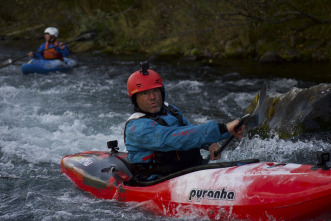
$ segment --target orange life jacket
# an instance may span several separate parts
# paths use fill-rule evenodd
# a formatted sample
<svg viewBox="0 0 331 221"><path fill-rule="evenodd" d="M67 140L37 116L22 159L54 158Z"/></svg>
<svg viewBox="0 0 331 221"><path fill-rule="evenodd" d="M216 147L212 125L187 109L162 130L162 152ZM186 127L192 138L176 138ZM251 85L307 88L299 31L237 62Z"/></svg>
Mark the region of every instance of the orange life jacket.
<svg viewBox="0 0 331 221"><path fill-rule="evenodd" d="M43 51L43 55L44 59L59 59L63 61L63 59L62 54L56 51L55 48L60 44L57 42L55 42L53 47L48 49L49 45L48 41L45 45L45 50Z"/></svg>

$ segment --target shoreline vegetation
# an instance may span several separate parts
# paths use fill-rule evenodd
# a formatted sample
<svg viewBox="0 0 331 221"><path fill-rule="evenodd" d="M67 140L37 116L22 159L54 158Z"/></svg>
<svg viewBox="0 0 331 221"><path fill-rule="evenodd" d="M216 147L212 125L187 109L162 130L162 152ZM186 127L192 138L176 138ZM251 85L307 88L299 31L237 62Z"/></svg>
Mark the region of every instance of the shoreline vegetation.
<svg viewBox="0 0 331 221"><path fill-rule="evenodd" d="M76 53L91 51L95 54L123 54L127 55L140 53L152 58L183 58L208 64L214 64L223 59L249 59L262 63L311 62L331 63L331 2L327 0L302 1L298 0L278 0L258 1L236 0L144 0L74 0L70 1L62 0L39 1L35 0L1 0L0 5L0 40L8 40L17 39L21 40L42 39L44 29L49 26L59 27L60 33L60 39L64 41L73 38L83 31L94 29L98 31L100 37L92 42L76 43L72 49Z"/></svg>

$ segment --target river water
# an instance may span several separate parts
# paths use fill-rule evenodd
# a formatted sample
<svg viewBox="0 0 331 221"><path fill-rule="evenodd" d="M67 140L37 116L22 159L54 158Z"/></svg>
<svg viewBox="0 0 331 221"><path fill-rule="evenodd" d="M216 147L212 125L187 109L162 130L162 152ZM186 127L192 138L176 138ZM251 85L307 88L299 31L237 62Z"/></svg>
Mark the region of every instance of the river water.
<svg viewBox="0 0 331 221"><path fill-rule="evenodd" d="M19 63L0 69L0 216L0 220L151 220L201 220L194 217L183 217L179 219L160 217L141 210L135 203L125 204L110 200L101 200L76 188L61 172L59 166L61 160L65 155L90 150L107 150L106 141L118 139L121 150L125 150L123 139L124 122L130 116L132 109L126 90L126 81L130 74L138 69L140 58L134 57L116 57L90 58L86 56L78 57L80 65L70 73L56 73L48 75L33 74L29 75L21 75ZM201 123L210 120L225 122L242 116L246 108L265 82L268 86L268 93L285 93L293 87L305 88L318 84L317 82L297 80L290 77L280 77L270 76L261 69L247 73L239 61L216 67L210 67L188 62L156 62L151 64L151 68L157 70L163 78L168 95L166 100L181 108L188 119L193 123ZM221 161L228 161L251 158L258 158L263 161L270 161L314 164L316 151L331 151L330 139L325 139L330 133L321 138L313 136L308 139L280 140L276 133L272 138L262 139L257 136L250 139L246 137L240 141L236 140L223 152ZM4 47L0 51L1 62L7 56L20 57L21 51ZM313 67L310 72L316 71Z"/></svg>

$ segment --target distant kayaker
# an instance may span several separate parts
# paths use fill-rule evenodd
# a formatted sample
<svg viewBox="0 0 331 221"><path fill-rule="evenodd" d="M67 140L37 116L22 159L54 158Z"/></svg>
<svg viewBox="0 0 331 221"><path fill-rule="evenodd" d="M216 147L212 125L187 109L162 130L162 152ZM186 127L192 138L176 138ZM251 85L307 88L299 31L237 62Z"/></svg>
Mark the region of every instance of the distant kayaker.
<svg viewBox="0 0 331 221"><path fill-rule="evenodd" d="M210 150L210 160L218 160L220 156L214 157L214 152L220 148L216 142L227 138L231 135L241 138L244 128L243 126L239 131L235 132L234 127L238 124L239 120L235 120L226 124L213 121L197 125L190 124L178 108L164 101L166 94L162 79L158 73L150 69L148 63L143 63L141 69L133 73L129 78L127 82L127 90L132 103L134 107L134 114L126 121L124 139L130 163L135 179L142 181L155 179L177 171L202 164L202 158L200 154L200 149Z"/></svg>
<svg viewBox="0 0 331 221"><path fill-rule="evenodd" d="M46 42L41 45L37 53L29 52L28 55L33 58L38 59L48 59L46 60L53 59L58 59L63 60L63 57L68 57L69 55L69 51L68 49L63 42L59 42L55 40L57 39L59 33L58 29L54 27L49 27L45 29L44 34L44 35Z"/></svg>

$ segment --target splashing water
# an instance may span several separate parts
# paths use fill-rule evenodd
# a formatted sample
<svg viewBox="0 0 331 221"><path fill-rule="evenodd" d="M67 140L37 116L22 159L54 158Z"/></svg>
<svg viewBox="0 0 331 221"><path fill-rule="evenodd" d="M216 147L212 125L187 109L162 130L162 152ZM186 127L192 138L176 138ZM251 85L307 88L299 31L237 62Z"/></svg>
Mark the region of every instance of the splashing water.
<svg viewBox="0 0 331 221"><path fill-rule="evenodd" d="M176 220L157 216L140 210L135 204L123 204L113 201L97 199L79 190L60 173L59 164L64 155L90 150L106 150L106 141L118 139L121 150L125 150L123 139L123 132L125 121L131 114L132 108L126 92L126 81L130 74L137 70L139 62L118 58L113 60L101 60L79 66L70 73L56 73L48 75L33 74L25 76L21 74L19 66L9 66L0 70L0 196L0 220L102 220L106 219L137 220ZM225 71L214 69L200 71L186 67L178 72L177 65L167 64L159 64L152 67L162 75L168 96L166 100L182 109L186 117L193 123L201 123L211 120L226 122L240 117L265 80L271 87L273 92L282 93L301 83L292 79L269 79L247 78L239 73L214 74ZM221 160L228 161L252 158L258 158L262 161L270 161L304 163L315 163L315 151L331 151L331 143L315 138L307 140L282 140L275 133L270 139L262 139L257 136L250 139L246 137L240 141L235 141L223 152ZM199 75L203 71L205 78ZM196 217L185 217L192 220Z"/></svg>

